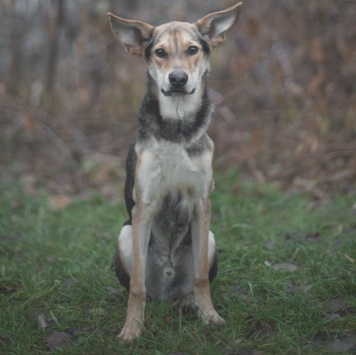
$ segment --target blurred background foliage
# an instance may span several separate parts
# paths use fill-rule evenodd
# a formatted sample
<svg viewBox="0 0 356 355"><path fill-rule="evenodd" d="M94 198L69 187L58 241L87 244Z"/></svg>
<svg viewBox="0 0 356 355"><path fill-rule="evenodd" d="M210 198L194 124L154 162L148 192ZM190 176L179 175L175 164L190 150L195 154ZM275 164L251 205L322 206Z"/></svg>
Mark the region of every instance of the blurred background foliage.
<svg viewBox="0 0 356 355"><path fill-rule="evenodd" d="M1 0L0 6L0 174L23 181L30 193L43 186L60 194L78 194L93 186L109 197L118 190L117 180L124 177L123 167L129 143L135 136L139 106L145 91L145 67L142 59L126 54L111 32L106 11L126 17L139 19L156 25L175 19L193 22L207 13L228 7L234 3L230 0L95 0ZM335 191L347 192L355 189L356 169L356 6L355 0L263 0L244 0L237 23L229 33L227 42L213 52L210 96L216 107L213 122L208 132L216 144L215 170L223 172L236 167L242 176L256 179L261 183L269 182L283 188L311 193L317 199L323 199L326 192Z"/></svg>

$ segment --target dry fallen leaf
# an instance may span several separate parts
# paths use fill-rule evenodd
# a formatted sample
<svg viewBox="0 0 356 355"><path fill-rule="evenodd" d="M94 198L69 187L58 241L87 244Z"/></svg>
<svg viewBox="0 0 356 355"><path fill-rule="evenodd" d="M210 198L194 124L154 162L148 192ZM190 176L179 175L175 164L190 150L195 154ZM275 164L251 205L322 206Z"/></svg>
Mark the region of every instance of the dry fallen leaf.
<svg viewBox="0 0 356 355"><path fill-rule="evenodd" d="M331 353L339 353L348 351L352 349L356 346L356 335L351 335L342 339L335 339L328 341L317 342L317 344L323 347L327 351Z"/></svg>
<svg viewBox="0 0 356 355"><path fill-rule="evenodd" d="M107 289L108 293L114 295L118 297L122 297L120 296L122 295L120 290L119 289L108 286L107 288L106 286L106 291Z"/></svg>
<svg viewBox="0 0 356 355"><path fill-rule="evenodd" d="M355 259L349 256L348 254L344 253L343 254L344 258L350 262L350 263L354 264L355 263Z"/></svg>
<svg viewBox="0 0 356 355"><path fill-rule="evenodd" d="M276 242L274 240L270 240L265 244L264 248L265 246L265 249L270 250L272 250L274 247Z"/></svg>
<svg viewBox="0 0 356 355"><path fill-rule="evenodd" d="M53 211L61 211L65 209L70 203L71 202L71 198L67 195L62 194L60 195L54 195L49 197L49 209L51 209Z"/></svg>
<svg viewBox="0 0 356 355"><path fill-rule="evenodd" d="M96 307L98 308L85 308L85 314L89 315L90 314L94 314L96 316L100 316L105 314L105 309L100 307Z"/></svg>
<svg viewBox="0 0 356 355"><path fill-rule="evenodd" d="M37 318L40 328L44 329L49 326L49 325L44 314L43 313L39 313L41 314L38 314Z"/></svg>
<svg viewBox="0 0 356 355"><path fill-rule="evenodd" d="M288 232L287 234L286 232L285 238L286 240L295 241L305 241L309 243L319 242L321 240L321 236L320 233L316 232L313 232L304 234L302 233Z"/></svg>
<svg viewBox="0 0 356 355"><path fill-rule="evenodd" d="M22 207L23 205L23 201L19 200L12 200L10 204L13 209L17 209Z"/></svg>
<svg viewBox="0 0 356 355"><path fill-rule="evenodd" d="M264 336L274 333L276 333L278 328L277 326L277 322L273 319L268 319L264 321L263 322L255 318L252 315L247 317L246 321L249 325L249 329L247 331L244 338L249 339Z"/></svg>
<svg viewBox="0 0 356 355"><path fill-rule="evenodd" d="M58 348L64 349L68 349L71 345L71 343L74 339L74 336L68 333L64 332L54 332L46 338L47 347L51 350L54 350Z"/></svg>
<svg viewBox="0 0 356 355"><path fill-rule="evenodd" d="M331 300L330 301L326 310L327 313L335 313L347 307L349 300L344 298L335 298Z"/></svg>
<svg viewBox="0 0 356 355"><path fill-rule="evenodd" d="M291 272L295 272L298 268L298 266L294 264L288 263L281 263L273 265L273 268L276 270L283 270Z"/></svg>
<svg viewBox="0 0 356 355"><path fill-rule="evenodd" d="M50 255L46 257L46 261L51 264L55 263L55 257L51 255Z"/></svg>
<svg viewBox="0 0 356 355"><path fill-rule="evenodd" d="M340 314L336 313L331 313L329 314L323 319L325 323L329 322L339 320L342 318Z"/></svg>
<svg viewBox="0 0 356 355"><path fill-rule="evenodd" d="M164 319L164 323L167 324L172 323L172 317L168 316L167 315Z"/></svg>
<svg viewBox="0 0 356 355"><path fill-rule="evenodd" d="M68 287L77 281L73 278L67 278L67 279L63 281L62 285L64 286L68 286Z"/></svg>
<svg viewBox="0 0 356 355"><path fill-rule="evenodd" d="M236 346L241 344L243 341L244 340L239 338L234 340L234 345L236 345Z"/></svg>
<svg viewBox="0 0 356 355"><path fill-rule="evenodd" d="M302 285L297 282L292 281L288 281L284 287L284 292L290 294L294 294L299 292L302 293L307 294L312 287L312 285Z"/></svg>
<svg viewBox="0 0 356 355"><path fill-rule="evenodd" d="M317 232L315 233L310 233L305 235L304 239L309 243L319 242L321 239L321 235Z"/></svg>
<svg viewBox="0 0 356 355"><path fill-rule="evenodd" d="M12 343L12 339L11 338L8 334L0 332L0 341L4 343Z"/></svg>
<svg viewBox="0 0 356 355"><path fill-rule="evenodd" d="M298 292L299 290L299 289L298 285L294 282L288 281L285 286L284 288L284 292L288 294L294 294Z"/></svg>

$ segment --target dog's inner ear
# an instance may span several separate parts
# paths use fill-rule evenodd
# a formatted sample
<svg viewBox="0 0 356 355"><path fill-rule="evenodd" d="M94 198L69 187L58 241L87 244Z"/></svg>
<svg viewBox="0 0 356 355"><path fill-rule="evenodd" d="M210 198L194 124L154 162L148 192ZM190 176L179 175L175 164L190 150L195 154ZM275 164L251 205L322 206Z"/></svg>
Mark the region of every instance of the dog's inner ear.
<svg viewBox="0 0 356 355"><path fill-rule="evenodd" d="M144 51L148 44L152 36L155 27L144 22L124 19L110 13L108 13L112 30L121 43L125 46L126 51L132 54L143 55Z"/></svg>
<svg viewBox="0 0 356 355"><path fill-rule="evenodd" d="M214 48L225 40L226 36L226 31L232 26L235 21L239 7L243 3L239 3L225 10L209 14L199 20L195 23L199 31L208 42L212 48Z"/></svg>

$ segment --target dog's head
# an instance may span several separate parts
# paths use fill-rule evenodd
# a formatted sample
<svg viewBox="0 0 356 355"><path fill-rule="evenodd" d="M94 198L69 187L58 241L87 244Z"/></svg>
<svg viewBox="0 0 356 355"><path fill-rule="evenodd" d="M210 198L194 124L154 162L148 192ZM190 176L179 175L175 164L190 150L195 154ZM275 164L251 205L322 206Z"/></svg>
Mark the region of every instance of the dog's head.
<svg viewBox="0 0 356 355"><path fill-rule="evenodd" d="M140 55L146 59L149 73L157 84L159 92L166 96L181 96L194 94L200 85L203 74L209 69L209 55L214 48L225 40L225 33L234 23L241 2L227 9L209 14L194 23L178 22L172 22L155 27L143 22L124 19L109 13L111 27L114 33L129 53Z"/></svg>

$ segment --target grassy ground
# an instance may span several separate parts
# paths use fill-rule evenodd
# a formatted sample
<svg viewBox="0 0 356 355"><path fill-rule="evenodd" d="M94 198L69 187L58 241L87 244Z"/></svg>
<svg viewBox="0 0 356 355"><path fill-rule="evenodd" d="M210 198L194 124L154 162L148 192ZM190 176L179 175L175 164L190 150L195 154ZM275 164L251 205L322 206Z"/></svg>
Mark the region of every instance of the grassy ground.
<svg viewBox="0 0 356 355"><path fill-rule="evenodd" d="M142 336L132 347L124 346L115 339L124 322L127 294L119 285L111 269L111 264L115 242L126 213L124 206L106 202L101 196L74 202L60 211L50 210L47 196L33 198L25 195L19 187L7 183L1 184L2 195L0 202L0 354L40 354L50 352L72 354L165 354L173 353L198 354L314 354L337 352L349 355L356 352L356 195L333 196L325 207L312 206L310 199L298 195L288 196L271 188L236 183L235 175L216 179L217 187L212 196L213 207L212 226L220 253L220 268L217 279L212 283L212 296L217 310L227 321L227 326L221 330L202 326L193 314L181 314L178 303L170 302L148 302L145 329Z"/></svg>

